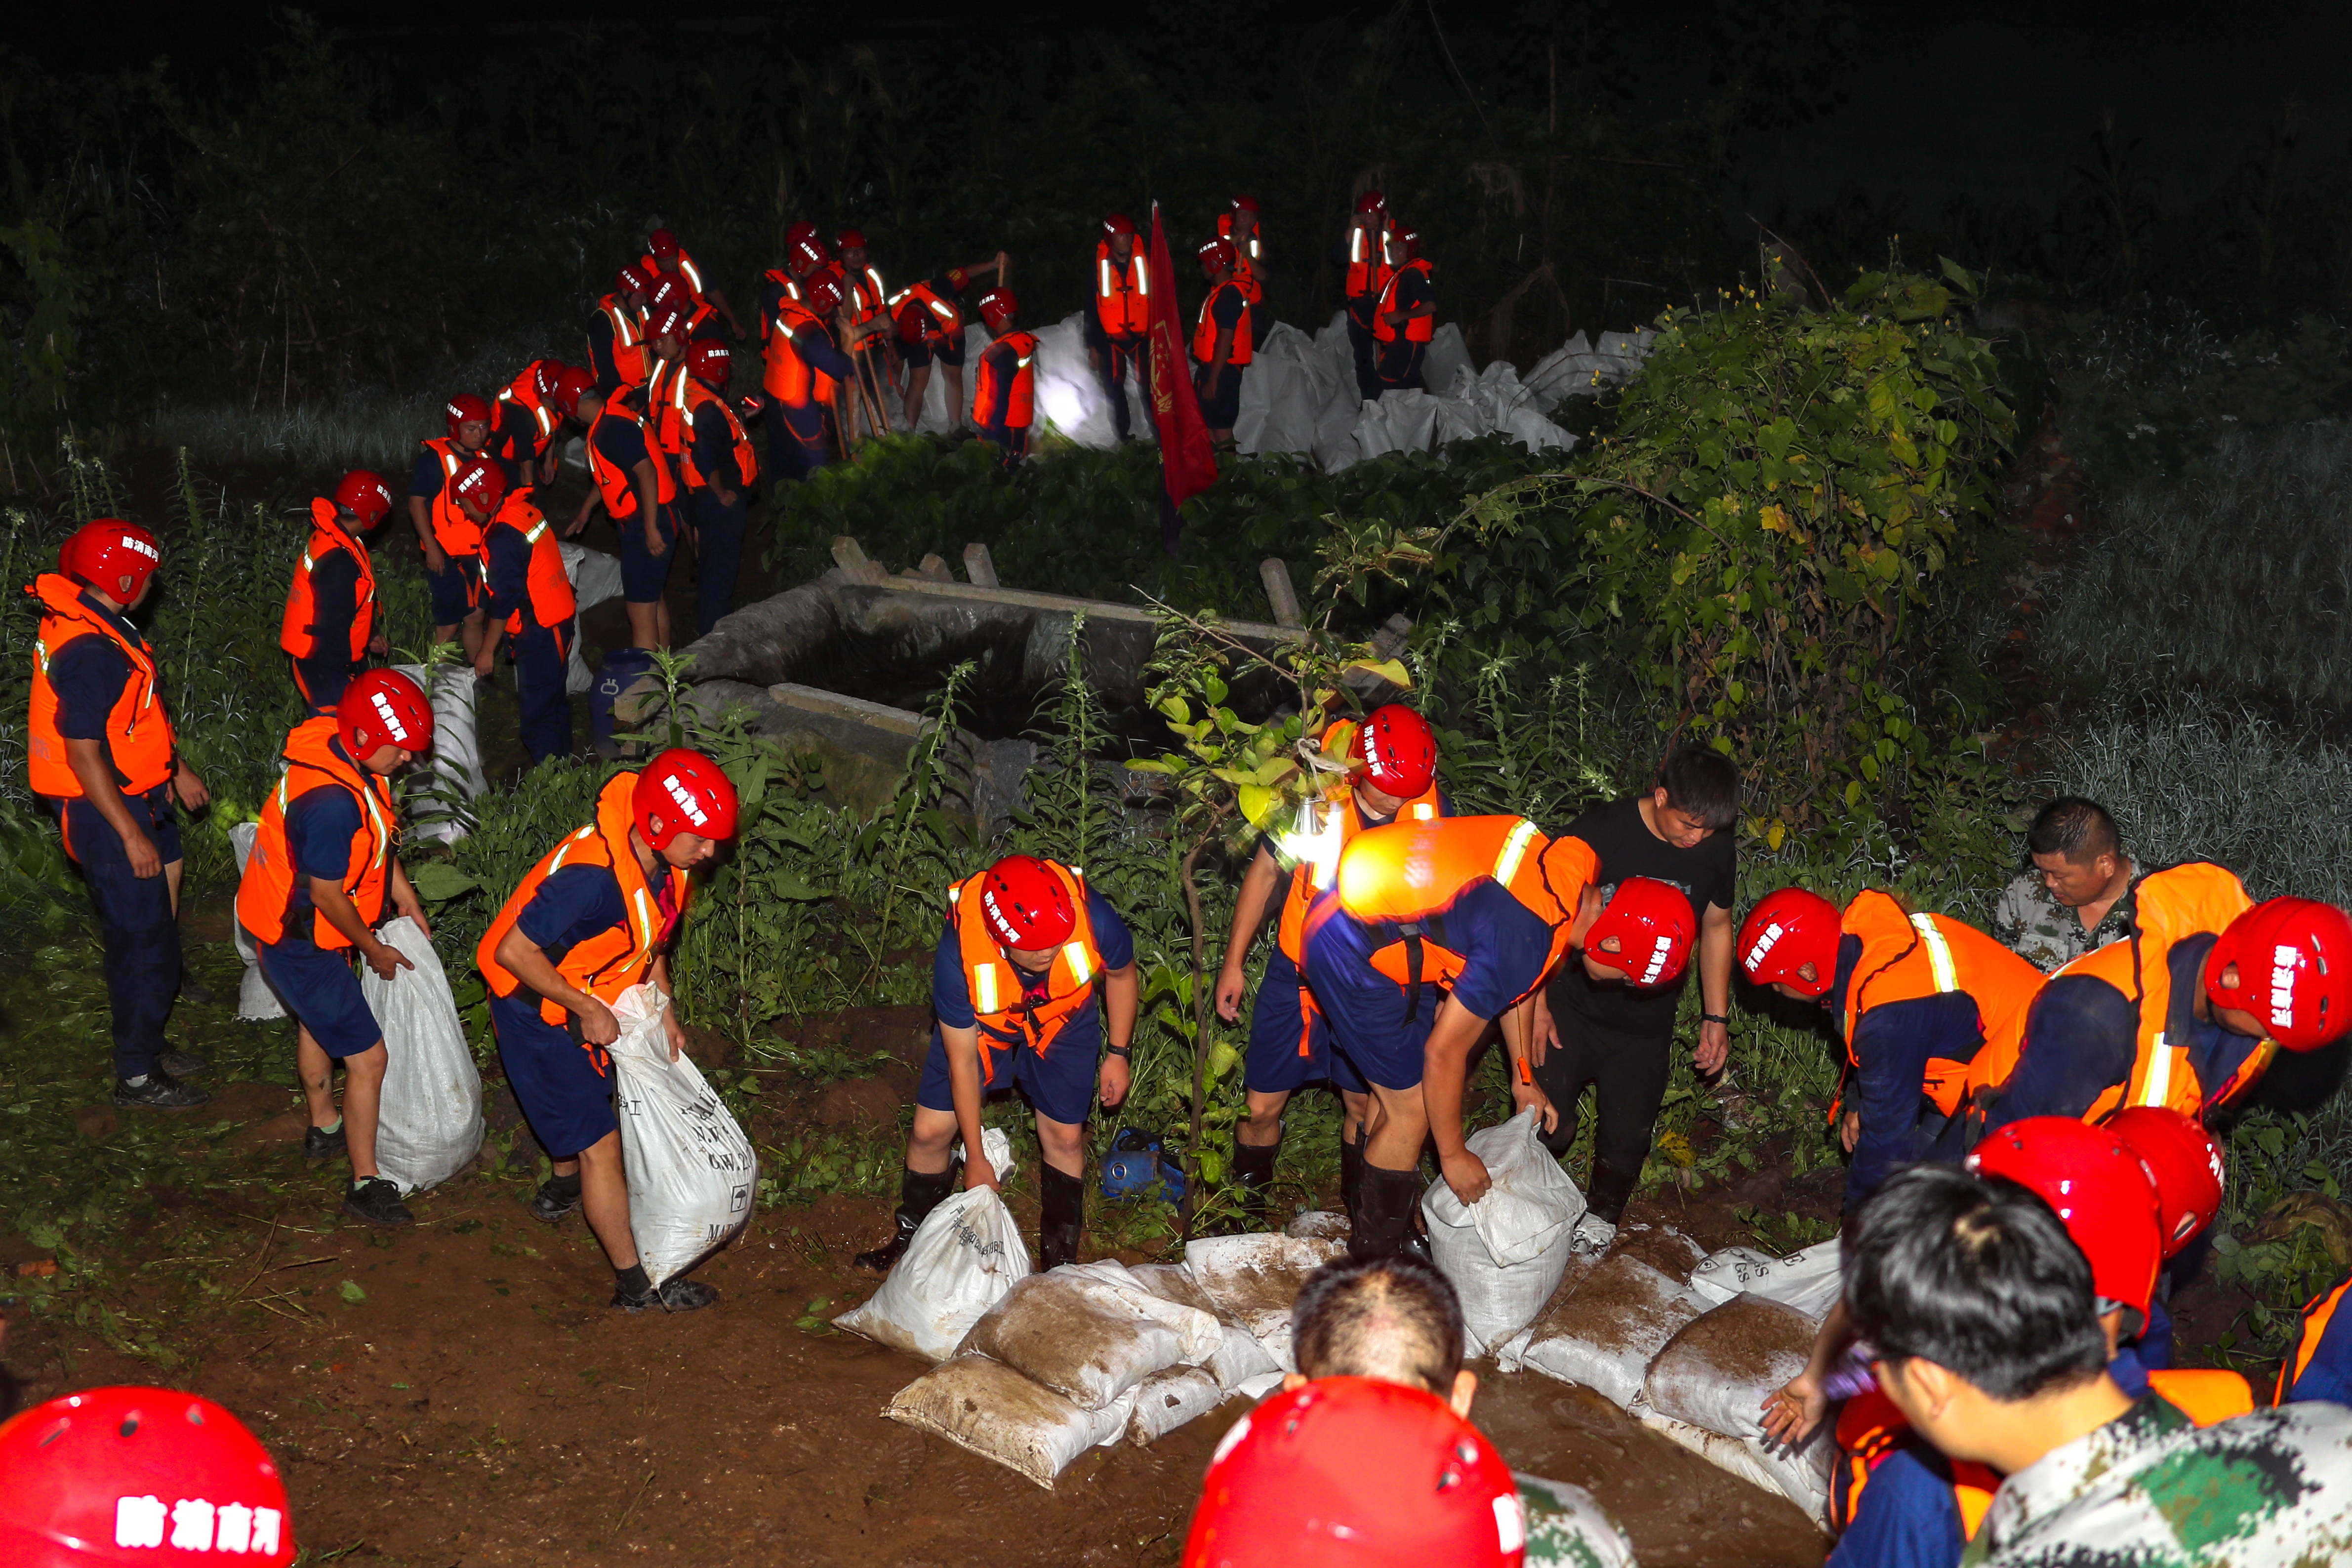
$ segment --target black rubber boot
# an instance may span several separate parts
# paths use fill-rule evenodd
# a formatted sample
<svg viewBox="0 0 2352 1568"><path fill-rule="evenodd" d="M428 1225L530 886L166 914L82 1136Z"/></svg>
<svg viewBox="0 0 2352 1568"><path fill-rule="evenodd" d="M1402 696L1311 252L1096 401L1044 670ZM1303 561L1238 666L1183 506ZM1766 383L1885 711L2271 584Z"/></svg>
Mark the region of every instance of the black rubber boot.
<svg viewBox="0 0 2352 1568"><path fill-rule="evenodd" d="M641 1263L626 1270L616 1271L616 1289L609 1306L634 1314L658 1308L667 1312L692 1312L711 1305L720 1298L715 1287L674 1275L657 1288L653 1287Z"/></svg>
<svg viewBox="0 0 2352 1568"><path fill-rule="evenodd" d="M1239 1204L1244 1229L1254 1231L1268 1229L1269 1188L1273 1179L1280 1142L1260 1146L1236 1140L1232 1170L1234 1183L1240 1190Z"/></svg>
<svg viewBox="0 0 2352 1568"><path fill-rule="evenodd" d="M1360 1174L1357 1211L1353 1218L1349 1250L1350 1256L1360 1258L1399 1255L1409 1251L1414 1235L1413 1216L1422 1186L1417 1169L1391 1170L1365 1162Z"/></svg>
<svg viewBox="0 0 2352 1568"><path fill-rule="evenodd" d="M1083 1221L1084 1179L1045 1166L1041 1167L1042 1216L1039 1246L1039 1265L1041 1271L1076 1261Z"/></svg>
<svg viewBox="0 0 2352 1568"><path fill-rule="evenodd" d="M1613 1226L1620 1221L1639 1178L1639 1170L1627 1174L1596 1156L1588 1198L1588 1212Z"/></svg>
<svg viewBox="0 0 2352 1568"><path fill-rule="evenodd" d="M955 1171L951 1165L949 1170L930 1175L903 1169L901 1200L895 1215L894 1236L880 1246L855 1256L855 1266L885 1273L897 1263L923 1221L952 1190Z"/></svg>
<svg viewBox="0 0 2352 1568"><path fill-rule="evenodd" d="M1356 1211L1363 1164L1361 1133L1360 1127L1358 1142L1341 1141L1339 1147L1340 1193L1343 1211L1349 1216L1351 1223Z"/></svg>

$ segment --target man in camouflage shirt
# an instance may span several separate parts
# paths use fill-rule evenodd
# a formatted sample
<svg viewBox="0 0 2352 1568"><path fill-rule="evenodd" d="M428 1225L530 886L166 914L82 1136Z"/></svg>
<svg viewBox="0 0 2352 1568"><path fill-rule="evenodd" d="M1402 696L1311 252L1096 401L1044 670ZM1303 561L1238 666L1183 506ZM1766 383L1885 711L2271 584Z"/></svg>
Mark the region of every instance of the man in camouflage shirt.
<svg viewBox="0 0 2352 1568"><path fill-rule="evenodd" d="M1991 936L2046 973L2129 934L2122 900L2137 870L2132 860L2121 851L2119 834L2111 815L2096 803L2079 797L2060 797L2042 808L2027 835L2027 850L2034 868L2014 878L1999 899L1990 928Z"/></svg>

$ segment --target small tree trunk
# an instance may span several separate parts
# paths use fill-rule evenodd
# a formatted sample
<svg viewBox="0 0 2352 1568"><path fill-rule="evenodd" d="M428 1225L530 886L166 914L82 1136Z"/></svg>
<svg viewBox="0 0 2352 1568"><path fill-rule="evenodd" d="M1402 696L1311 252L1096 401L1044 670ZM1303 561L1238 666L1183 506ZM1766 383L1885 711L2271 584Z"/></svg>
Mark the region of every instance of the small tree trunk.
<svg viewBox="0 0 2352 1568"><path fill-rule="evenodd" d="M1197 863L1234 807L1229 803L1218 809L1210 823L1185 855L1180 871L1192 929L1192 960L1195 1030L1191 1108L1190 1138L1187 1147L1188 1177L1181 1216L1183 1230L1189 1235L1191 1221L1198 1207L1203 1185L1198 1154L1204 1130L1211 996L1205 983L1205 914L1195 878Z"/></svg>

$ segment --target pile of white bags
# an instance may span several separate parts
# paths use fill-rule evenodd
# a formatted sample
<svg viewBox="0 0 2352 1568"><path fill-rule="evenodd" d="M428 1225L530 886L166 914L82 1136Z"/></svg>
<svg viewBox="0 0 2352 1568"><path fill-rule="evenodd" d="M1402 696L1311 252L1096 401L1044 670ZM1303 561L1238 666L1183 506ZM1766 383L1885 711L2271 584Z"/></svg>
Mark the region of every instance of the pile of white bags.
<svg viewBox="0 0 2352 1568"><path fill-rule="evenodd" d="M1734 1247L1710 1255L1691 1271L1690 1289L1713 1303L1721 1304L1744 1292L1789 1305L1818 1323L1836 1302L1842 1291L1839 1242L1835 1238L1779 1260L1751 1249Z"/></svg>
<svg viewBox="0 0 2352 1568"><path fill-rule="evenodd" d="M287 1017L283 1006L260 972L255 944L239 921L232 920L235 945L245 966L240 986L237 1019L243 1021L270 1021ZM258 831L258 823L248 821L233 824L228 832L240 880Z"/></svg>
<svg viewBox="0 0 2352 1568"><path fill-rule="evenodd" d="M430 938L404 915L383 926L380 938L409 959L415 967L399 969L388 982L362 963L360 977L362 996L382 1028L386 1059L376 1140L379 1172L396 1184L404 1196L431 1188L456 1175L478 1155L484 1137L481 1082L462 1027L449 984Z"/></svg>
<svg viewBox="0 0 2352 1568"><path fill-rule="evenodd" d="M1637 373L1657 335L1654 329L1643 329L1633 333L1604 331L1596 350L1580 329L1561 347L1539 361L1524 380L1539 410L1549 412L1569 396L1596 396L1605 388L1623 382Z"/></svg>
<svg viewBox="0 0 2352 1568"><path fill-rule="evenodd" d="M428 784L440 794L470 803L488 788L481 763L477 727L475 675L471 667L460 663L443 666L433 682L430 695L435 721L432 755L411 772L409 788L415 803L410 814L413 829L421 839L451 843L467 832L467 823L448 800L425 798L414 793ZM394 665L395 669L423 688L425 672L422 665Z"/></svg>
<svg viewBox="0 0 2352 1568"><path fill-rule="evenodd" d="M995 1190L978 1186L959 1191L938 1204L910 1239L908 1249L870 1300L833 1320L835 1326L935 1362L951 1357L974 1322L1033 1270L1017 1225ZM1009 1179L1014 1164L1008 1138L992 1127L982 1132L982 1152L1001 1180Z"/></svg>
<svg viewBox="0 0 2352 1568"><path fill-rule="evenodd" d="M576 695L590 691L594 677L583 658L579 614L620 595L624 589L619 559L570 541L562 541L558 547L576 600L576 612L572 624L566 675L567 694Z"/></svg>
<svg viewBox="0 0 2352 1568"><path fill-rule="evenodd" d="M1291 1312L1307 1277L1326 1262L1344 1254L1345 1244L1265 1233L1197 1239L1187 1243L1183 1268L1193 1287L1211 1302L1217 1318L1249 1333L1283 1373L1297 1370L1292 1350Z"/></svg>
<svg viewBox="0 0 2352 1568"><path fill-rule="evenodd" d="M693 1267L739 1236L751 1217L758 1176L757 1158L748 1139L688 1056L670 1061L663 1020L670 1000L649 982L625 990L613 1010L621 1030L609 1051L614 1068L633 1239L650 1282L656 1287Z"/></svg>
<svg viewBox="0 0 2352 1568"><path fill-rule="evenodd" d="M1032 367L1035 434L1049 432L1084 446L1105 450L1118 444L1109 398L1090 361L1085 340L1083 314L1075 314L1034 331L1038 345ZM945 368L935 362L924 391L917 433L944 434L976 427L971 414L980 357L994 340L975 319L967 323L961 405L949 408ZM1132 372L1126 377L1121 389L1129 402L1130 436L1150 440L1153 430L1148 404Z"/></svg>
<svg viewBox="0 0 2352 1568"><path fill-rule="evenodd" d="M1580 1274L1571 1274L1532 1325L1503 1353L1503 1360L1592 1388L1621 1407L1630 1406L1640 1393L1651 1362L1682 1327L1702 1310L1677 1281L1630 1254L1620 1252Z"/></svg>
<svg viewBox="0 0 2352 1568"><path fill-rule="evenodd" d="M1434 1261L1455 1287L1464 1314L1469 1355L1506 1343L1534 1321L1555 1293L1572 1253L1565 1239L1587 1207L1580 1189L1541 1144L1536 1112L1530 1108L1504 1124L1470 1134L1466 1148L1486 1164L1493 1186L1475 1204L1465 1206L1443 1178L1429 1186L1421 1202Z"/></svg>

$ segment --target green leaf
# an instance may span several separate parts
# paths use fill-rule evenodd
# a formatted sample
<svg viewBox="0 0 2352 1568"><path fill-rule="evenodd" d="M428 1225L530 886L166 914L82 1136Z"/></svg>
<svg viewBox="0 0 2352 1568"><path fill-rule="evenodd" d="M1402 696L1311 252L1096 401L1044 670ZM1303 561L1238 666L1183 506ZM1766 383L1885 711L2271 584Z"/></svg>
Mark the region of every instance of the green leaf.
<svg viewBox="0 0 2352 1568"><path fill-rule="evenodd" d="M441 904L467 894L480 885L478 879L461 871L447 859L433 858L420 861L416 865L407 868L409 881L420 898L427 904Z"/></svg>
<svg viewBox="0 0 2352 1568"><path fill-rule="evenodd" d="M367 1292L353 1281L346 1280L341 1281L339 1287L339 1293L344 1301L355 1304L367 1301Z"/></svg>

